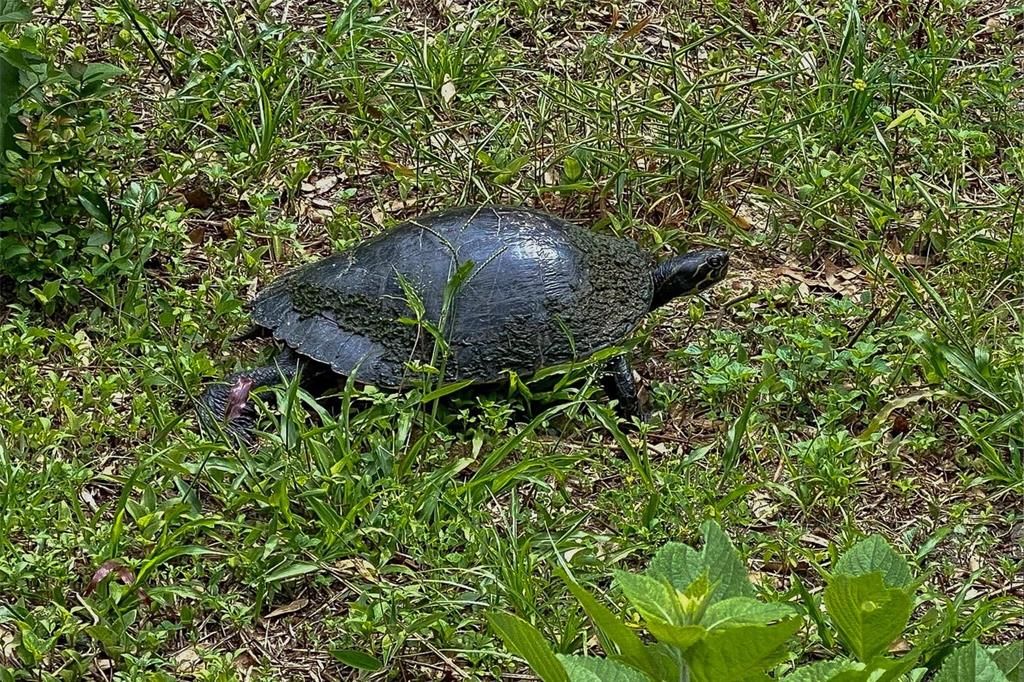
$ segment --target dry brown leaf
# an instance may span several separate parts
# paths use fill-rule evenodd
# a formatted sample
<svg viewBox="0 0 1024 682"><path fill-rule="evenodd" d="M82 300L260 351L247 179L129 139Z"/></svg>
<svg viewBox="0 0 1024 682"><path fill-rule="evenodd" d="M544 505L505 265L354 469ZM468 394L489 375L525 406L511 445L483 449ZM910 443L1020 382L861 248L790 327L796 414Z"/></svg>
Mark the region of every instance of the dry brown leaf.
<svg viewBox="0 0 1024 682"><path fill-rule="evenodd" d="M809 533L805 533L800 540L805 543L818 546L826 549L829 545L829 541L821 536Z"/></svg>
<svg viewBox="0 0 1024 682"><path fill-rule="evenodd" d="M860 292L863 288L863 284L859 279L863 273L863 269L858 266L842 269L838 268L830 261L826 260L824 269L825 273L825 283L829 289L844 296L853 296Z"/></svg>
<svg viewBox="0 0 1024 682"><path fill-rule="evenodd" d="M754 231L767 232L768 224L769 208L763 204L751 198L747 198L738 205L734 207L730 207L730 216L736 226L745 231Z"/></svg>
<svg viewBox="0 0 1024 682"><path fill-rule="evenodd" d="M334 564L334 568L341 572L346 572L350 573L354 571L369 582L378 582L378 578L376 568L368 562L359 558L339 560Z"/></svg>
<svg viewBox="0 0 1024 682"><path fill-rule="evenodd" d="M440 0L438 3L438 7L442 12L446 11L455 15L463 14L467 11L466 7L452 0Z"/></svg>
<svg viewBox="0 0 1024 682"><path fill-rule="evenodd" d="M96 570L88 584L82 592L86 596L92 594L96 589L106 578L112 574L121 581L124 585L131 585L135 583L135 574L127 567L117 560L112 559L105 562ZM137 590L140 599L145 603L149 602L148 594L141 588Z"/></svg>
<svg viewBox="0 0 1024 682"><path fill-rule="evenodd" d="M749 231L753 226L752 221L746 216L741 214L738 209L732 212L731 216L735 225L745 231Z"/></svg>
<svg viewBox="0 0 1024 682"><path fill-rule="evenodd" d="M95 500L94 496L85 487L79 491L79 496L83 503L94 512L98 510L99 507Z"/></svg>
<svg viewBox="0 0 1024 682"><path fill-rule="evenodd" d="M906 254L901 259L902 261L914 267L923 268L930 266L931 260L930 257L913 254Z"/></svg>
<svg viewBox="0 0 1024 682"><path fill-rule="evenodd" d="M200 210L205 210L210 208L213 203L213 197L203 187L196 187L185 189L182 193L188 207Z"/></svg>
<svg viewBox="0 0 1024 682"><path fill-rule="evenodd" d="M317 180L314 184L315 191L319 193L323 193L333 188L340 181L337 175L331 175Z"/></svg>
<svg viewBox="0 0 1024 682"><path fill-rule="evenodd" d="M771 574L758 571L748 571L748 577L753 585L768 588L777 588L777 577Z"/></svg>
<svg viewBox="0 0 1024 682"><path fill-rule="evenodd" d="M964 594L965 601L969 602L977 599L980 597L986 596L986 592L984 590L973 587L969 587Z"/></svg>
<svg viewBox="0 0 1024 682"><path fill-rule="evenodd" d="M385 210L390 213L396 212L413 207L417 201L413 196L405 199L397 199L390 202L385 206Z"/></svg>
<svg viewBox="0 0 1024 682"><path fill-rule="evenodd" d="M248 675L252 668L256 667L256 663L252 657L246 652L243 652L232 661L232 666L247 676L245 679L248 679Z"/></svg>
<svg viewBox="0 0 1024 682"><path fill-rule="evenodd" d="M309 603L309 599L301 598L293 601L285 605L275 609L265 616L265 620L269 620L300 611L306 608Z"/></svg>
<svg viewBox="0 0 1024 682"><path fill-rule="evenodd" d="M888 649L889 653L898 654L903 654L909 652L911 648L910 644L904 639L900 638L893 642Z"/></svg>
<svg viewBox="0 0 1024 682"><path fill-rule="evenodd" d="M639 33L650 24L655 15L651 14L641 20L631 27L621 36L620 40L626 40L633 37Z"/></svg>
<svg viewBox="0 0 1024 682"><path fill-rule="evenodd" d="M456 95L457 94L456 87L454 83L447 74L445 80L440 90L441 97L445 105L449 105Z"/></svg>
<svg viewBox="0 0 1024 682"><path fill-rule="evenodd" d="M814 53L810 51L802 53L800 60L800 69L806 76L814 76L816 69L816 61Z"/></svg>
<svg viewBox="0 0 1024 682"><path fill-rule="evenodd" d="M114 668L114 662L107 658L96 657L90 662L89 669L94 679L107 679L109 674Z"/></svg>
<svg viewBox="0 0 1024 682"><path fill-rule="evenodd" d="M618 23L620 16L620 12L617 6L613 4L611 7L612 12L609 21L608 26L605 32L606 35L610 35Z"/></svg>
<svg viewBox="0 0 1024 682"><path fill-rule="evenodd" d="M771 496L763 492L755 491L749 499L748 503L752 512L757 520L766 524L774 518L778 509L778 505L774 503Z"/></svg>
<svg viewBox="0 0 1024 682"><path fill-rule="evenodd" d="M191 645L174 654L173 658L176 663L176 668L178 672L187 673L196 673L203 669L205 666L201 656L196 651Z"/></svg>
<svg viewBox="0 0 1024 682"><path fill-rule="evenodd" d="M4 626L0 626L0 662L13 662L16 648L15 642L16 640L13 630L9 630Z"/></svg>
<svg viewBox="0 0 1024 682"><path fill-rule="evenodd" d="M403 164L394 162L392 161L384 160L383 163L387 168L397 175L407 177L416 177L416 171L409 167Z"/></svg>

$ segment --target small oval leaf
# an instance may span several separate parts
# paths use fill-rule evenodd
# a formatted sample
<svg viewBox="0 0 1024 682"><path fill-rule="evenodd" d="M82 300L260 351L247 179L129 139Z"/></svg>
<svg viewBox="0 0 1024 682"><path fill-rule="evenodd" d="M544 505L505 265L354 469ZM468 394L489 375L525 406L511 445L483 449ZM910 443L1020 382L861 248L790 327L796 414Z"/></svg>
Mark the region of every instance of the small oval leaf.
<svg viewBox="0 0 1024 682"><path fill-rule="evenodd" d="M360 651L351 649L333 649L329 651L333 658L339 662L349 667L366 671L377 671L383 669L383 663L376 658L370 655Z"/></svg>

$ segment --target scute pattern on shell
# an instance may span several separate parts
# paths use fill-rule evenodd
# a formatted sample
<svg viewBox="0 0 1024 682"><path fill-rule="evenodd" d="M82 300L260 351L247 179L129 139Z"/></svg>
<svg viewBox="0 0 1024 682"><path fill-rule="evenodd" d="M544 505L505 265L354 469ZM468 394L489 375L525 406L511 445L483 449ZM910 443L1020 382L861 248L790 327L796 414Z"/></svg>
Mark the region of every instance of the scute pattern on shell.
<svg viewBox="0 0 1024 682"><path fill-rule="evenodd" d="M631 241L596 233L535 210L498 207L471 207L440 212L404 222L388 232L333 256L297 268L269 285L249 307L254 321L300 354L331 366L335 372L389 388L401 385L407 374L406 361L430 362L435 339L419 326L398 321L415 317L399 281L400 272L423 302L426 320L439 324L448 280L467 260L473 264L468 278L457 288L447 318L448 355L444 362L446 380L471 379L482 383L499 379L506 369L527 377L545 366L585 357L628 336L649 309L653 293L653 257Z"/></svg>

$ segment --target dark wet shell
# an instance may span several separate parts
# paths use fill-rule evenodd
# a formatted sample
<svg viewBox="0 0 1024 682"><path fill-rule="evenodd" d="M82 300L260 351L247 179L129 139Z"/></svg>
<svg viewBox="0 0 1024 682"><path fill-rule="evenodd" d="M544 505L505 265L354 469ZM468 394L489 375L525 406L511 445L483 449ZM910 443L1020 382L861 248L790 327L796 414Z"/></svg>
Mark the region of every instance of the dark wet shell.
<svg viewBox="0 0 1024 682"><path fill-rule="evenodd" d="M411 360L430 362L435 351L434 337L420 327L398 320L416 318L398 278L399 272L422 301L426 319L437 325L450 278L465 262L473 263L468 277L456 290L448 315L449 354L443 363L447 380L496 381L506 369L526 377L545 366L585 357L628 336L651 307L653 258L634 242L592 232L549 215L531 210L494 207L471 207L432 214L400 224L392 230L346 251L295 269L269 285L250 306L253 320L301 354L331 366L337 373L387 387L401 386L408 373L404 364Z"/></svg>

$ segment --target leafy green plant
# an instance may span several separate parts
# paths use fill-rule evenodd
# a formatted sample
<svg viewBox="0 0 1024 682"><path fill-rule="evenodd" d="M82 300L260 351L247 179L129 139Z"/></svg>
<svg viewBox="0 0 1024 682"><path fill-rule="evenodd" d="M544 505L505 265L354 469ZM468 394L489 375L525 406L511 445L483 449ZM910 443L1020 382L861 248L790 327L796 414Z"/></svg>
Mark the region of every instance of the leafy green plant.
<svg viewBox="0 0 1024 682"><path fill-rule="evenodd" d="M925 647L914 648L902 656L889 656L890 647L905 633L913 610L916 585L908 563L878 535L861 541L841 556L827 580L822 599L832 630L815 598L802 589L804 604L758 599L739 554L716 522L704 524L704 547L700 551L679 542L663 545L642 574L616 570L613 580L639 615L655 643L647 643L565 572L561 575L597 628L607 658L555 654L536 627L507 611L489 615L490 624L509 649L525 659L544 682L637 682L662 681L709 682L781 679L790 682L843 682L921 680L935 661L925 661ZM991 650L971 642L948 657L935 680L981 679L1006 682L1020 669L1020 653L1016 644ZM832 628L843 648L831 659L806 664L787 671L781 664L790 654L789 645L808 619L817 623L825 642L833 642Z"/></svg>
<svg viewBox="0 0 1024 682"><path fill-rule="evenodd" d="M119 225L104 195L108 181L107 148L112 145L107 99L114 88L111 82L122 70L109 64L65 60L59 45L55 48L52 43L61 38L45 26L29 23L32 14L21 0L4 0L0 5L0 270L19 281L40 284L30 290L43 305L60 298L76 296L69 284L81 279L91 280L109 273L110 264L118 262Z"/></svg>

